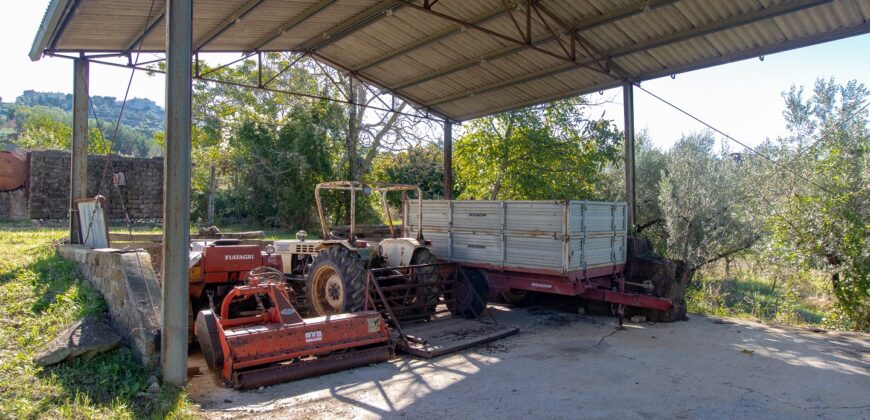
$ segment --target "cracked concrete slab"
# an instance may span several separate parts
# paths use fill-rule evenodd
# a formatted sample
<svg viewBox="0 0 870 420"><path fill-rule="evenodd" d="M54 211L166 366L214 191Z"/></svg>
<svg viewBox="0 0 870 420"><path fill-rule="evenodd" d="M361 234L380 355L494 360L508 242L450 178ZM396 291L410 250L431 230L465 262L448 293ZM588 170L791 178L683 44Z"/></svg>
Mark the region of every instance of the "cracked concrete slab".
<svg viewBox="0 0 870 420"><path fill-rule="evenodd" d="M520 327L519 335L434 360L419 360L404 356L386 363L245 392L219 387L208 373L191 379L189 394L212 417L392 418L397 417L481 418L485 417L606 418L870 418L870 335L857 333L815 332L806 329L768 325L731 318L719 323L716 318L692 315L688 322L627 324L625 330L615 331L615 318L578 315L541 308L516 309L496 307L498 322ZM203 360L194 356L190 362L207 372Z"/></svg>

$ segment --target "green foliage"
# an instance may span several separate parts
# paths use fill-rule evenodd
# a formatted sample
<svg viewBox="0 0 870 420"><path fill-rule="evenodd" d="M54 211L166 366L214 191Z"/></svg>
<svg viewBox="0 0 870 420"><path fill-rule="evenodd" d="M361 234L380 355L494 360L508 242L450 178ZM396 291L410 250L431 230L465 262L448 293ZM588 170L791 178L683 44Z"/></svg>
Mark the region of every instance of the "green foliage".
<svg viewBox="0 0 870 420"><path fill-rule="evenodd" d="M130 350L122 348L100 355L88 361L79 359L50 368L42 368L33 364L32 359L38 350L69 324L87 315L101 315L107 308L99 294L81 277L74 263L64 260L55 253L50 243L64 234L62 230L4 228L0 234L0 352L0 418L58 417L63 418L129 418L179 416L190 410L182 390L165 385L154 399L139 394L147 389L147 378L154 373L140 364Z"/></svg>
<svg viewBox="0 0 870 420"><path fill-rule="evenodd" d="M474 120L468 124L468 130L455 144L455 166L458 188L462 191L459 197L466 199L582 199L596 196L595 187L605 164L618 158L616 147L621 135L609 121L588 119L584 100L578 97Z"/></svg>
<svg viewBox="0 0 870 420"><path fill-rule="evenodd" d="M131 99L125 111L122 123L115 134L115 122L120 106L114 98L94 97L95 106L102 104L103 112L97 111L100 118L99 122L91 117L89 121L89 153L104 154L112 152L130 156L146 157L160 154L153 139L153 134L162 129L162 110L151 102L146 100ZM7 118L16 124L17 138L13 141L17 146L27 149L50 149L69 150L72 133L72 113L65 108L53 106L58 100L38 100L25 95L19 98L19 103L4 107ZM144 113L148 114L148 119L142 121L135 116ZM142 107L143 101L157 108L159 114L149 106ZM113 149L111 138L118 137ZM33 95L41 95L37 91Z"/></svg>
<svg viewBox="0 0 870 420"><path fill-rule="evenodd" d="M331 169L329 156L324 146L328 141L328 129L319 124L328 110L325 103L321 108L308 107L300 109L288 116L285 123L277 133L262 124L250 122L243 124L236 133L237 146L244 159L241 164L252 171L243 180L252 199L248 204L246 213L257 220L266 221L275 226L309 228L317 223L317 218L313 210L315 184L331 178Z"/></svg>
<svg viewBox="0 0 870 420"><path fill-rule="evenodd" d="M767 226L771 236L770 254L781 263L825 271L829 276L839 311L837 318L846 326L865 331L870 330L870 188L870 136L867 131L868 111L861 108L870 95L865 86L854 81L839 86L834 80L818 79L811 98L803 99L802 89L793 88L784 95L787 105L785 116L794 135L779 142L790 167L801 168L802 178L788 172L778 178L784 191L777 204L778 217L772 218Z"/></svg>
<svg viewBox="0 0 870 420"><path fill-rule="evenodd" d="M745 200L753 194L752 185L744 181L752 167L732 157L726 150L717 153L714 149L715 141L711 132L703 132L683 137L668 153L660 185L660 195L659 200L667 232L667 255L687 262L692 269L745 250L760 239L757 233L756 209L751 201Z"/></svg>
<svg viewBox="0 0 870 420"><path fill-rule="evenodd" d="M722 270L726 264L719 263L706 267L697 273L691 286L687 291L686 301L690 312L745 318L763 321L772 321L795 325L813 324L835 327L841 327L828 321L833 309L828 299L823 279L817 275L806 272L772 267L765 262L745 258L729 262L732 270ZM738 268L738 262L744 267Z"/></svg>
<svg viewBox="0 0 870 420"><path fill-rule="evenodd" d="M374 159L373 166L369 179L373 181L378 181L416 185L420 186L424 199L439 199L444 197L443 168L443 151L436 143L412 147L397 153L384 152ZM399 194L388 195L388 202L395 207L400 207L401 198Z"/></svg>

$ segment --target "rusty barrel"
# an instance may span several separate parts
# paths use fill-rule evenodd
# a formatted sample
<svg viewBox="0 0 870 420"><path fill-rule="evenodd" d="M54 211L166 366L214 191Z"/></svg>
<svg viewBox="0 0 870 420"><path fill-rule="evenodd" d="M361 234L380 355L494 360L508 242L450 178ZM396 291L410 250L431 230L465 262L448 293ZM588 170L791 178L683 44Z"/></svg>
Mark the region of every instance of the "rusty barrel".
<svg viewBox="0 0 870 420"><path fill-rule="evenodd" d="M9 191L14 190L23 186L26 179L26 165L24 161L13 153L6 151L0 151L0 191Z"/></svg>

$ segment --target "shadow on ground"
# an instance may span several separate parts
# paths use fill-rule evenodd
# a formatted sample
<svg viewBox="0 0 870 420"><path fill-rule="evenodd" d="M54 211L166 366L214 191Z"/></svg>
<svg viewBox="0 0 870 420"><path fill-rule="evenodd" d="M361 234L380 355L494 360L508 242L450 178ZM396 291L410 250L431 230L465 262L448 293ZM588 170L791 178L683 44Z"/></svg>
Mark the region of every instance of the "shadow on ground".
<svg viewBox="0 0 870 420"><path fill-rule="evenodd" d="M191 380L190 395L210 416L225 417L251 416L358 417L437 416L442 417L527 416L559 418L594 417L777 417L798 418L870 416L870 341L865 333L816 333L806 330L765 325L736 319L721 320L695 315L690 321L665 324L628 324L625 330L615 330L615 318L583 315L545 307L514 309L496 306L498 321L522 328L519 335L455 354L425 361L404 356L386 363L240 393L217 385L207 374ZM200 358L190 361L205 368Z"/></svg>

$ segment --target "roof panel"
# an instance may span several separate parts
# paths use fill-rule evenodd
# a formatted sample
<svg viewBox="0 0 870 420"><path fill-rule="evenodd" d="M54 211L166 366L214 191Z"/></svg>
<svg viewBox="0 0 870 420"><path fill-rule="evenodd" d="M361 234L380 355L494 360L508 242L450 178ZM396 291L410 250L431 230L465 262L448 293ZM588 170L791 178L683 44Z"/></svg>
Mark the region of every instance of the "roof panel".
<svg viewBox="0 0 870 420"><path fill-rule="evenodd" d="M636 81L870 32L870 0L538 0L530 10L527 0L440 0L428 11L420 0L194 0L193 38L195 46L204 51L246 52L251 50L315 52L315 58L360 75L371 82L421 106L429 106L449 118L460 120L618 85L627 80ZM127 52L145 31L141 51L161 53L166 43L161 1L146 26L152 0L52 0L36 39L31 57L37 60L45 52ZM531 45L525 41L527 12L531 18Z"/></svg>

